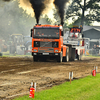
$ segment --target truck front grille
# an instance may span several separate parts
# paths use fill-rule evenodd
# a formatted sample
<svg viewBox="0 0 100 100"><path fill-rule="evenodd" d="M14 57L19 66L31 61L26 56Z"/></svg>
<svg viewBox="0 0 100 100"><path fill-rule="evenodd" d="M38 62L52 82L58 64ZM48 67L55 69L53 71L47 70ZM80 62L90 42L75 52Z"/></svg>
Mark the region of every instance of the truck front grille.
<svg viewBox="0 0 100 100"><path fill-rule="evenodd" d="M54 48L39 48L38 51L38 53L54 53Z"/></svg>
<svg viewBox="0 0 100 100"><path fill-rule="evenodd" d="M52 42L40 42L40 47L52 47Z"/></svg>

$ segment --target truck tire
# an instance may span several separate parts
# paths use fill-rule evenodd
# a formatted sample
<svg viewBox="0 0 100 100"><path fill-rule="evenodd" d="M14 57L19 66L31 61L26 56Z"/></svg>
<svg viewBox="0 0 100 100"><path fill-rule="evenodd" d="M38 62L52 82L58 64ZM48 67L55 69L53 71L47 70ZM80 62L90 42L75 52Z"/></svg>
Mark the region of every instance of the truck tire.
<svg viewBox="0 0 100 100"><path fill-rule="evenodd" d="M72 61L76 60L75 59L75 48L72 48Z"/></svg>
<svg viewBox="0 0 100 100"><path fill-rule="evenodd" d="M69 47L66 51L66 55L67 56L63 57L63 62L68 62L69 60Z"/></svg>
<svg viewBox="0 0 100 100"><path fill-rule="evenodd" d="M74 61L75 59L75 48L71 48L73 47L71 45L69 48L69 61Z"/></svg>
<svg viewBox="0 0 100 100"><path fill-rule="evenodd" d="M38 61L38 56L33 56L33 61L36 62Z"/></svg>
<svg viewBox="0 0 100 100"><path fill-rule="evenodd" d="M62 52L61 52L58 57L57 60L57 62L60 62L61 64L62 60Z"/></svg>
<svg viewBox="0 0 100 100"><path fill-rule="evenodd" d="M69 61L72 61L72 46L69 46Z"/></svg>

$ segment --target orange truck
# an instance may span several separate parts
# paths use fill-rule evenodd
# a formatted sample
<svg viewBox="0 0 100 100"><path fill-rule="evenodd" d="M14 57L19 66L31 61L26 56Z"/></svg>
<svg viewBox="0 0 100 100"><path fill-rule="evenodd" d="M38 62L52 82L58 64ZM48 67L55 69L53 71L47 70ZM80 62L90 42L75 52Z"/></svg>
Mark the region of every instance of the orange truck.
<svg viewBox="0 0 100 100"><path fill-rule="evenodd" d="M31 28L32 45L32 51L33 61L38 61L42 59L44 59L45 60L49 58L50 59L55 59L59 62L63 62L62 61L66 62L70 61L75 60L76 57L79 61L81 59L79 58L83 55L84 51L84 39L81 37L80 39L75 37L75 38L70 36L70 33L72 33L72 30L69 31L68 36L69 37L64 38L63 27L60 25L38 25L38 24L34 26L32 30ZM79 29L78 32L79 34ZM76 33L75 31L74 33Z"/></svg>

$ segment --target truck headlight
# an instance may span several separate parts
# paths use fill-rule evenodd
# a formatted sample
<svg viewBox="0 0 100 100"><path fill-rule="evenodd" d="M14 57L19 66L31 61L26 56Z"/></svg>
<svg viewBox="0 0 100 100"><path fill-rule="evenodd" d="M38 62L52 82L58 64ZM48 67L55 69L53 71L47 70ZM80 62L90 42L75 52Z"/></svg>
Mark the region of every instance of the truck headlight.
<svg viewBox="0 0 100 100"><path fill-rule="evenodd" d="M52 47L58 47L58 42L52 42Z"/></svg>
<svg viewBox="0 0 100 100"><path fill-rule="evenodd" d="M37 50L35 49L32 51L37 52Z"/></svg>
<svg viewBox="0 0 100 100"><path fill-rule="evenodd" d="M40 42L38 41L34 41L34 47L40 47Z"/></svg>
<svg viewBox="0 0 100 100"><path fill-rule="evenodd" d="M58 52L58 50L55 50L55 52Z"/></svg>

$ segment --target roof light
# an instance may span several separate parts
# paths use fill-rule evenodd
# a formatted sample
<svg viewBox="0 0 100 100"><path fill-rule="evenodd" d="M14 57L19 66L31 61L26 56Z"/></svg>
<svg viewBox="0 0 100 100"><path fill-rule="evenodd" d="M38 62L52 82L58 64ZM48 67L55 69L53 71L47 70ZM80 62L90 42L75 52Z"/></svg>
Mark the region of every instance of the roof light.
<svg viewBox="0 0 100 100"><path fill-rule="evenodd" d="M62 30L60 31L63 31L63 27L61 26L58 28Z"/></svg>

